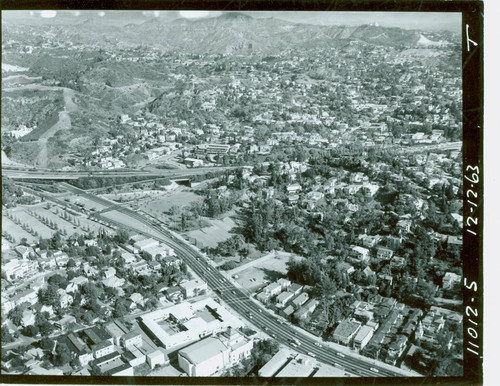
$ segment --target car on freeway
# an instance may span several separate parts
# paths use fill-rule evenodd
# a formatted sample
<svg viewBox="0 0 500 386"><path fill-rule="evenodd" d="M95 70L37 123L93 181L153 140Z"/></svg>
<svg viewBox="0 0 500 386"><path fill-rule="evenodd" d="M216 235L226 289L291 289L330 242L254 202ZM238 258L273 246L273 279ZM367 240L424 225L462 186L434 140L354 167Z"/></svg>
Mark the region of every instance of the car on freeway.
<svg viewBox="0 0 500 386"><path fill-rule="evenodd" d="M310 352L309 352L306 354L314 358L317 356L313 353L311 352Z"/></svg>
<svg viewBox="0 0 500 386"><path fill-rule="evenodd" d="M379 370L373 367L371 367L370 370L377 373L379 372Z"/></svg>
<svg viewBox="0 0 500 386"><path fill-rule="evenodd" d="M271 336L276 339L277 338L276 334L272 334Z"/></svg>
<svg viewBox="0 0 500 386"><path fill-rule="evenodd" d="M339 352L336 353L336 354L341 357L345 357L345 355L343 353Z"/></svg>
<svg viewBox="0 0 500 386"><path fill-rule="evenodd" d="M230 292L234 295L236 295L236 292L233 290Z"/></svg>
<svg viewBox="0 0 500 386"><path fill-rule="evenodd" d="M314 344L319 347L321 348L322 346L323 348L322 344L318 343L320 342L315 342Z"/></svg>
<svg viewBox="0 0 500 386"><path fill-rule="evenodd" d="M297 344L296 344L292 342L291 345L294 347L298 347Z"/></svg>

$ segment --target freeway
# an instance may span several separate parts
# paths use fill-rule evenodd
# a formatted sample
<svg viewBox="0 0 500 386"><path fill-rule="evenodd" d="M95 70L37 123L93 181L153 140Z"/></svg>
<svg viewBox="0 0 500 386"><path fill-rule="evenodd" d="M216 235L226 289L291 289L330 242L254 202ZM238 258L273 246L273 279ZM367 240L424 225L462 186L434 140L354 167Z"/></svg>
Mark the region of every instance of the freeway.
<svg viewBox="0 0 500 386"><path fill-rule="evenodd" d="M49 180L74 180L83 177L137 177L178 178L186 177L229 169L233 169L235 167L210 167L187 169L163 169L147 170L109 171L68 171L48 170L28 169L10 168L4 167L2 170L2 175L13 179L26 180L32 179Z"/></svg>
<svg viewBox="0 0 500 386"><path fill-rule="evenodd" d="M116 207L114 202L100 198L63 182L62 186L73 193L107 206L112 206L123 214L133 218L148 226L152 230L161 235L160 237L132 228L129 223L106 219L105 221L152 237L171 246L179 257L216 292L222 300L241 316L257 327L262 329L269 335L284 345L293 346L293 350L315 357L319 361L344 368L348 372L359 376L376 377L398 377L409 375L401 369L391 366L378 364L374 361L367 358L365 359L338 351L328 346L321 344L309 336L298 331L294 328L260 307L249 298L241 289L237 287L208 262L204 256L185 242L172 234L157 221L149 219L136 212L124 207Z"/></svg>

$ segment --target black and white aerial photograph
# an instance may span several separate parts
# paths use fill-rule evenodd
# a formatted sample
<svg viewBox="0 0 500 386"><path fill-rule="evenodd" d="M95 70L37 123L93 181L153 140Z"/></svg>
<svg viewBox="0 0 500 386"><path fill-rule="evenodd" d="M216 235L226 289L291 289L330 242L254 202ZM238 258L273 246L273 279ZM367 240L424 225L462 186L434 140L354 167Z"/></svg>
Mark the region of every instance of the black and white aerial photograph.
<svg viewBox="0 0 500 386"><path fill-rule="evenodd" d="M463 377L467 372L463 355L480 355L478 332L463 327L466 319L473 322L478 309L465 312L464 289L477 291L477 284L463 273L463 236L476 237L479 231L470 221L478 204L479 166L463 164L463 53L477 42L465 39L461 12L281 11L3 10L2 17L1 152L2 178L1 316L1 376L22 376L26 384L42 376L69 376L87 384L97 375L114 384L149 377L176 383L194 382L192 377L247 378L254 383L299 377L305 385L326 378L342 378L354 384L364 378L402 377L424 384L436 377Z"/></svg>

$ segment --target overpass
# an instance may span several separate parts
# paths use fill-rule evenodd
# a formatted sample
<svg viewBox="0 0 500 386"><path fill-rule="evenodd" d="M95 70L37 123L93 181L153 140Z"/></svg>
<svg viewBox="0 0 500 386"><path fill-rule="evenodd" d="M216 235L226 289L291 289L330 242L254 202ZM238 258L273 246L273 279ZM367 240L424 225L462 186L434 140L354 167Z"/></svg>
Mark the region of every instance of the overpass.
<svg viewBox="0 0 500 386"><path fill-rule="evenodd" d="M51 170L26 169L2 168L2 175L15 180L41 180L66 181L75 180L79 178L92 177L106 178L113 177L146 177L151 179L158 178L166 178L189 179L189 176L205 174L211 172L216 172L226 170L234 169L234 167L206 167L206 168L163 170L159 169L152 171L137 170L117 171L73 171Z"/></svg>

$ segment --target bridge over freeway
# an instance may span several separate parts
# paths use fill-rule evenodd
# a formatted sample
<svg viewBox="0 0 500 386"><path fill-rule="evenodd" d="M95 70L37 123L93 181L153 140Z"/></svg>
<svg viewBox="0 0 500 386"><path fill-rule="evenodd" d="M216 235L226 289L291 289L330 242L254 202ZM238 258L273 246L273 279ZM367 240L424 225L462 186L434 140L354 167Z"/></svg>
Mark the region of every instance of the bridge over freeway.
<svg viewBox="0 0 500 386"><path fill-rule="evenodd" d="M39 180L68 181L75 180L79 178L90 177L97 177L101 178L112 177L146 177L152 179L156 178L187 179L191 176L226 170L234 169L234 167L205 167L207 168L179 169L171 169L163 170L159 169L151 170L138 170L116 171L73 171L51 170L27 169L2 168L2 175L15 180Z"/></svg>

